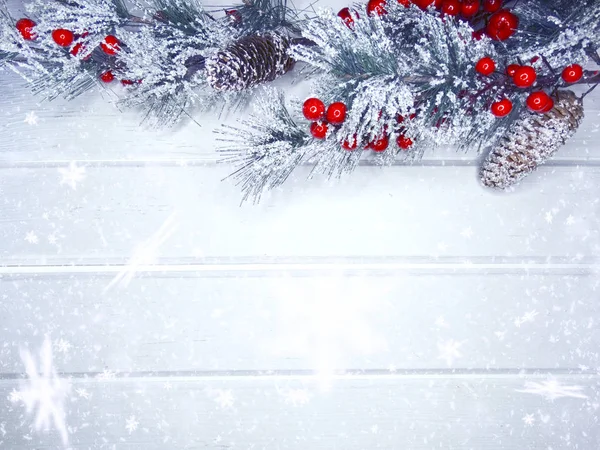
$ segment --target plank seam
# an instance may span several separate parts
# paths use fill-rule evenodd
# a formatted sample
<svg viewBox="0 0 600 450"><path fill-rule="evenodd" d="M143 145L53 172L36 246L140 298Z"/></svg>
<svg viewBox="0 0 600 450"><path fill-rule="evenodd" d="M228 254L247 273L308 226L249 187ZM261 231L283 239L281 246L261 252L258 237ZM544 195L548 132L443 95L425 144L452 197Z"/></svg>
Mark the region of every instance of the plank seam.
<svg viewBox="0 0 600 450"><path fill-rule="evenodd" d="M0 266L0 275L92 274L97 275L113 275L125 272L141 274L180 273L209 273L246 272L251 273L300 272L399 272L397 271L468 273L490 272L509 273L517 272L526 273L554 273L558 272L563 273L591 274L600 272L600 263L545 263L541 264L529 262L517 263L494 263L412 262L396 262L394 263L258 263L202 264L193 263L179 264L129 265L125 264L103 265L10 265Z"/></svg>
<svg viewBox="0 0 600 450"><path fill-rule="evenodd" d="M47 169L63 167L72 162L90 168L121 167L125 168L148 167L191 167L214 166L224 166L229 164L212 158L202 159L190 159L173 157L168 159L142 159L120 160L116 159L96 160L75 159L63 160L36 161L30 160L8 161L0 162L0 169ZM481 154L469 159L459 158L433 159L410 162L396 161L389 165L393 167L471 167L480 165ZM545 167L570 168L583 166L588 167L600 167L600 159L591 159L587 157L579 159L564 159L556 158L545 163ZM358 165L362 167L378 167L381 165L375 161L363 160ZM311 166L309 163L301 166Z"/></svg>
<svg viewBox="0 0 600 450"><path fill-rule="evenodd" d="M445 379L494 378L513 378L546 379L550 377L593 378L600 378L600 374L596 371L571 368L558 369L554 368L532 368L522 369L518 368L498 369L452 369L440 368L438 369L401 369L394 371L386 369L348 370L333 373L321 374L312 370L272 371L246 370L220 371L152 371L130 372L111 372L107 374L103 372L60 372L57 376L74 380L111 382L128 381L146 381L154 378L165 379L177 379L181 381L196 380L246 380L250 379L267 380L324 380L340 381L347 380L439 378ZM27 378L25 374L13 373L0 374L0 382L4 381L23 380Z"/></svg>

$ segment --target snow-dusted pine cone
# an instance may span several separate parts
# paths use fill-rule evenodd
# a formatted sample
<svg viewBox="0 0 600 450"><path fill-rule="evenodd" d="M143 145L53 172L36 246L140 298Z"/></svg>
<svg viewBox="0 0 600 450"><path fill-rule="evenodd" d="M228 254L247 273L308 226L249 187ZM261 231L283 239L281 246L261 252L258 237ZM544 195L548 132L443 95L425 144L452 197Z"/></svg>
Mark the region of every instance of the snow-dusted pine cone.
<svg viewBox="0 0 600 450"><path fill-rule="evenodd" d="M286 37L279 35L253 35L244 37L208 59L206 63L207 78L209 83L215 90L224 91L236 91L243 90L263 82L271 81L289 71L294 65L294 60L287 54L291 43Z"/></svg>
<svg viewBox="0 0 600 450"><path fill-rule="evenodd" d="M557 92L554 97L555 103L554 108L545 114L526 112L523 117L504 134L488 156L483 164L480 176L482 182L485 186L500 189L505 189L516 184L555 154L576 131L584 115L583 102L571 91L562 90Z"/></svg>

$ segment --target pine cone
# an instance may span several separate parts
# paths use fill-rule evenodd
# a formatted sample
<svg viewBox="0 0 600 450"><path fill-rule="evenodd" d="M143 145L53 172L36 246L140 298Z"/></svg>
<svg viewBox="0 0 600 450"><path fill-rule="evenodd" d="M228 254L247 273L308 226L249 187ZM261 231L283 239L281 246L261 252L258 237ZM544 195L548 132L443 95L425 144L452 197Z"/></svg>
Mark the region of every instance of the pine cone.
<svg viewBox="0 0 600 450"><path fill-rule="evenodd" d="M295 62L288 54L290 43L286 37L279 35L267 35L263 36L251 35L239 40L210 58L206 62L207 79L209 83L215 90L224 91L237 91L246 89L266 81L271 81L287 72L293 67Z"/></svg>
<svg viewBox="0 0 600 450"><path fill-rule="evenodd" d="M558 91L554 97L555 103L554 108L545 114L526 112L523 117L508 130L492 150L483 164L480 176L482 182L485 186L500 189L505 189L516 184L555 154L560 147L576 132L584 115L583 102L571 91Z"/></svg>

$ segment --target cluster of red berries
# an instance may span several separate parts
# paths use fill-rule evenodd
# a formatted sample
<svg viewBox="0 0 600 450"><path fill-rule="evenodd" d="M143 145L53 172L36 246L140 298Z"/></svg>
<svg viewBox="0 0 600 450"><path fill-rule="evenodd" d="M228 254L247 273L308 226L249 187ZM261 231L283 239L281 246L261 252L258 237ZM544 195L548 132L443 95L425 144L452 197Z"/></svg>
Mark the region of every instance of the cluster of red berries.
<svg viewBox="0 0 600 450"><path fill-rule="evenodd" d="M516 31L519 23L518 17L507 9L502 9L503 0L459 0L396 0L405 7L409 7L411 3L416 5L424 10L433 5L437 9L443 14L457 17L459 16L466 20L470 20L479 13L491 14L487 21L487 25L485 29L478 32L474 32L473 35L476 39L480 39L485 32L491 39L503 41L507 39L513 35ZM387 0L368 0L366 11L369 16L381 16L387 14L386 8ZM361 18L357 11L352 11L346 7L339 11L338 15L351 30L354 24L354 17Z"/></svg>
<svg viewBox="0 0 600 450"><path fill-rule="evenodd" d="M537 73L534 67L525 65L511 64L506 67L506 74L518 88L526 89L532 87L535 83L537 79ZM527 106L532 111L540 113L545 113L551 110L554 106L554 102L550 96L544 91L536 91L529 94L527 101ZM583 68L576 63L565 68L561 75L564 82L569 83L574 83L580 80L583 76ZM475 70L482 75L487 76L491 76L496 70L496 63L491 57L483 57L476 63ZM512 111L513 104L508 98L504 98L492 104L491 109L492 113L497 117L503 117L507 115Z"/></svg>
<svg viewBox="0 0 600 450"><path fill-rule="evenodd" d="M326 108L325 104L318 98L311 97L304 102L303 107L303 114L305 118L311 121L310 130L312 136L317 139L325 139L330 125L339 126L345 121L347 109L343 102L336 102L332 103ZM365 149L371 149L378 152L386 150L389 144L389 137L385 129L383 135L365 145ZM341 145L344 149L351 151L357 148L359 144L357 136L355 135L350 139L344 140ZM399 147L405 150L413 145L413 141L402 133L397 137L397 143ZM398 123L404 122L404 118L398 115Z"/></svg>
<svg viewBox="0 0 600 450"><path fill-rule="evenodd" d="M303 105L303 113L306 119L311 120L310 132L316 139L325 139L330 124L335 125L340 125L345 121L346 115L346 107L344 103L340 102L335 102L331 104L326 108L324 103L320 99L312 97L306 100Z"/></svg>
<svg viewBox="0 0 600 450"><path fill-rule="evenodd" d="M480 0L397 0L399 4L409 8L411 3L416 5L420 8L424 10L433 5L436 9L440 10L443 14L454 16L461 16L466 19L474 17L480 9L481 5ZM385 7L387 3L386 0L369 0L367 7L367 13L370 15L383 15L387 13ZM487 0L486 3L493 0ZM346 9L345 7L340 13Z"/></svg>
<svg viewBox="0 0 600 450"><path fill-rule="evenodd" d="M87 32L80 35L77 35L69 29L54 29L51 34L52 39L59 47L71 47L70 54L76 56L87 48L84 42L78 42L72 45L76 39L83 39L89 35ZM34 29L37 24L32 20L28 18L22 18L15 23L17 29L25 40L34 41L38 36ZM116 55L120 48L120 41L115 35L107 35L100 44L101 50L108 55ZM113 81L115 77L111 71L101 73L100 78L103 82L108 83ZM130 80L120 80L125 85L135 83ZM84 60L90 59L90 55L87 55Z"/></svg>

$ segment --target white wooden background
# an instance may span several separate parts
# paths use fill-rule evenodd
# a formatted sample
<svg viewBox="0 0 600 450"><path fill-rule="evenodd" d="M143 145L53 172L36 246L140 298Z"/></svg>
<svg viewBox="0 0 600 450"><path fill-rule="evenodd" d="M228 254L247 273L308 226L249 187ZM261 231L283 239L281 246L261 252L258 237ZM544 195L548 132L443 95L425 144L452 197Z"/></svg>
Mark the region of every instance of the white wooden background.
<svg viewBox="0 0 600 450"><path fill-rule="evenodd" d="M36 354L46 336L51 339L56 369L72 386L65 405L70 448L83 449L546 449L591 449L600 448L600 299L598 294L600 261L600 94L586 98L586 119L579 132L552 162L527 179L514 193L500 194L483 189L477 181L478 156L445 150L427 154L421 165L382 168L364 166L341 180L306 179L308 168L301 170L283 187L265 196L259 205L239 205L241 193L231 181L220 182L233 168L217 164L212 129L220 122L214 118L170 130L151 130L140 126L136 111L119 112L110 102L113 92L93 92L73 102L39 102L15 75L4 72L0 90L0 449L51 449L64 447L55 426L40 432L17 395L27 381L21 354L25 348ZM63 177L70 166L83 168L82 179L72 186Z"/></svg>

